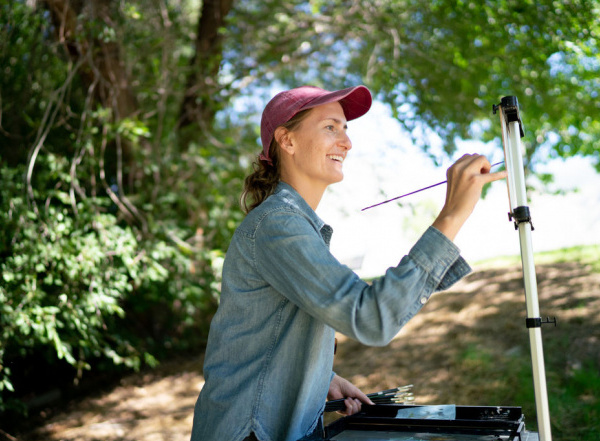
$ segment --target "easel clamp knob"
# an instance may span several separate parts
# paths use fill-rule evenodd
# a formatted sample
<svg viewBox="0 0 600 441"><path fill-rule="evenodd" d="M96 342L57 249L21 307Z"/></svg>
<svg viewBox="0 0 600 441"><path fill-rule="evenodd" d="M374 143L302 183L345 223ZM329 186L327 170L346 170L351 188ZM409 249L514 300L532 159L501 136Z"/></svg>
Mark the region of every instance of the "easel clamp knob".
<svg viewBox="0 0 600 441"><path fill-rule="evenodd" d="M551 319L552 318L548 317L544 320L543 321L541 317L538 317L534 318L526 318L526 327L529 328L539 328L544 324L554 324L555 328L557 325L557 321L555 317Z"/></svg>
<svg viewBox="0 0 600 441"><path fill-rule="evenodd" d="M509 221L514 221L515 229L518 229L518 225L521 223L531 223L531 230L533 231L534 229L531 218L530 211L528 206L519 206L514 209L512 213L508 213Z"/></svg>

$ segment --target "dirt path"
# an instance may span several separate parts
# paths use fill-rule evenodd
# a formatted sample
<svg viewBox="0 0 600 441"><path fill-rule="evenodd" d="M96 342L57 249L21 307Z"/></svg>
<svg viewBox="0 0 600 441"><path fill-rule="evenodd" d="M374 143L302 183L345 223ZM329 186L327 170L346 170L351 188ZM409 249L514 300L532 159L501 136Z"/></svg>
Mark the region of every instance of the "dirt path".
<svg viewBox="0 0 600 441"><path fill-rule="evenodd" d="M334 370L368 392L380 390L405 384L413 384L417 404L448 403L478 405L519 405L519 371L522 377L522 362L517 366L517 360L527 359L529 352L528 334L524 326L525 308L520 267L479 269L447 292L435 295L422 310L386 348L367 347L340 335ZM16 438L22 441L42 440L165 441L189 441L194 403L203 384L202 357L196 359L165 364L153 374L134 375L124 379L118 387L75 403L34 431ZM544 326L544 341L552 341L549 362L564 369L578 368L582 360L594 359L600 365L600 274L590 274L590 267L570 263L537 266L541 313L558 316L559 328Z"/></svg>

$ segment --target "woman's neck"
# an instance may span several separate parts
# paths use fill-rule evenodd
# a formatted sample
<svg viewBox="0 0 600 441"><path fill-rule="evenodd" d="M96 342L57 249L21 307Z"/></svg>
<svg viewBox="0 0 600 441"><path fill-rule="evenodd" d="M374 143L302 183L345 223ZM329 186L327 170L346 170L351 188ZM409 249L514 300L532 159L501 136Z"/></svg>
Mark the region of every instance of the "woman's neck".
<svg viewBox="0 0 600 441"><path fill-rule="evenodd" d="M326 187L321 189L307 183L303 182L299 180L290 179L289 176L286 176L282 173L281 181L293 187L315 212L319 204L325 191Z"/></svg>

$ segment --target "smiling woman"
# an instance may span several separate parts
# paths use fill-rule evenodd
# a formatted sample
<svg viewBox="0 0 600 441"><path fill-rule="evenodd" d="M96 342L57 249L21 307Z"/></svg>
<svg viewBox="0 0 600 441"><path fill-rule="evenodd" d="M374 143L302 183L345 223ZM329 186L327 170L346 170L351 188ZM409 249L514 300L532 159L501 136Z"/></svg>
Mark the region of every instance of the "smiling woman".
<svg viewBox="0 0 600 441"><path fill-rule="evenodd" d="M505 175L489 173L490 163L481 155L466 155L449 169L446 203L437 219L396 267L389 269L385 276L368 285L328 251L333 230L314 213L327 187L343 178L342 165L352 145L346 131L348 122L365 114L371 106L371 95L364 85L331 92L316 87L304 86L277 94L266 106L261 123L262 152L252 174L246 180L242 201L248 214L234 234L224 263L220 304L211 324L204 365L205 383L195 407L192 441L229 440L291 441L323 439L322 416L326 399L344 399L346 415L358 412L362 403L372 404L370 399L355 386L332 372L335 330L366 345L386 345L405 323L419 311L434 291L446 289L471 270L451 241L479 198L483 185Z"/></svg>
<svg viewBox="0 0 600 441"><path fill-rule="evenodd" d="M261 124L261 137L263 149L253 173L246 178L245 187L242 197L242 204L246 212L258 206L267 197L274 192L275 188L280 180L286 181L281 174L294 174L294 160L304 157L303 152L298 152L298 147L303 144L300 139L295 139L305 133L313 128L315 121L319 122L322 134L327 132L330 138L346 132L347 127L346 122L361 116L369 110L371 103L371 94L365 86L354 87L335 92L329 92L313 86L303 86L279 94L268 103L263 113ZM341 154L336 154L335 150L329 153L329 158L342 162L351 146L350 140L346 135L345 145L338 149ZM304 119L310 116L315 109L320 115L311 115L311 122L300 127ZM330 115L319 107L327 105L333 106ZM285 154L282 155L280 141L285 143ZM290 137L297 141L290 146ZM282 170L282 162L286 162L285 170Z"/></svg>
<svg viewBox="0 0 600 441"><path fill-rule="evenodd" d="M278 127L273 135L280 149L280 155L282 164L281 179L291 185L308 202L312 209L316 209L327 186L343 180L342 163L352 145L350 140L346 133L347 127L345 115L342 107L338 101L321 105L312 109L296 130L291 131L283 127Z"/></svg>

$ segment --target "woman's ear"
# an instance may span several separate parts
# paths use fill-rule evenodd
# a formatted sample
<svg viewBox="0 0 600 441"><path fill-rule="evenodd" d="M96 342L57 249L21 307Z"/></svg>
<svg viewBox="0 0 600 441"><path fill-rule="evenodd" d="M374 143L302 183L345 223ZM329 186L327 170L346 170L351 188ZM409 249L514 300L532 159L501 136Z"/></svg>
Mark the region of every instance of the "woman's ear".
<svg viewBox="0 0 600 441"><path fill-rule="evenodd" d="M274 133L274 138L280 146L281 150L291 155L295 154L294 153L294 145L291 138L291 132L287 129L283 127L278 127Z"/></svg>

